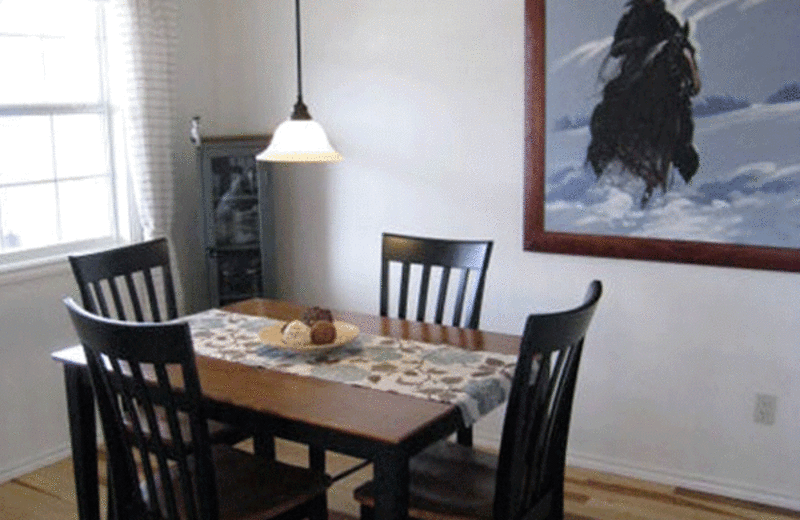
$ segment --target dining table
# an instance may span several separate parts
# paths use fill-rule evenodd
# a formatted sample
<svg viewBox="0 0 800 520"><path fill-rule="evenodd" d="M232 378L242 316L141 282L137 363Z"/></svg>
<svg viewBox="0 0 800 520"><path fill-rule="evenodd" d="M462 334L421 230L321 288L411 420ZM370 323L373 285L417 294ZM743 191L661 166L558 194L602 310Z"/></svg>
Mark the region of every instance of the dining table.
<svg viewBox="0 0 800 520"><path fill-rule="evenodd" d="M428 398L329 377L317 377L312 373L284 370L286 362L267 367L252 363L240 355L217 354L206 348L200 348L195 338L196 362L207 416L262 434L260 438L278 437L303 443L316 450L329 450L368 460L373 464L375 488L375 518L379 520L405 520L408 516L409 459L424 448L465 428L464 406L432 396ZM52 358L63 365L79 520L99 520L98 454L95 403L83 349L79 344L52 353ZM520 336L378 316L374 314L333 310L334 319L357 327L361 336L379 344L411 345L456 347L461 352L483 356L489 365L499 366L518 355ZM266 298L251 298L216 309L201 315L218 319L219 315L284 322L299 319L309 307L296 303ZM490 405L480 403L480 417L496 408L503 399L503 391L498 391L501 397ZM250 346L250 358L261 356L264 346ZM514 365L508 364L503 369L508 379ZM375 367L387 365L373 359ZM323 355L322 364L331 364Z"/></svg>

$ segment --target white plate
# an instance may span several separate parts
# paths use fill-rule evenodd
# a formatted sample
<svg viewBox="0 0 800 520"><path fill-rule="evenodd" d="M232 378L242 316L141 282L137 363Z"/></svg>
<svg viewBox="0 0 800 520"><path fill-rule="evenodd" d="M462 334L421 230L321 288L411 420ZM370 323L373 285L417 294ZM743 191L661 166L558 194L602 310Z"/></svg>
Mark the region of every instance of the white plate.
<svg viewBox="0 0 800 520"><path fill-rule="evenodd" d="M283 334L281 330L285 322L270 326L259 331L259 337L263 343L269 346L288 350L296 352L316 352L323 351L342 346L356 339L360 333L359 328L354 325L344 322L334 320L333 324L336 330L336 339L333 343L325 344L291 345L287 345L283 339Z"/></svg>

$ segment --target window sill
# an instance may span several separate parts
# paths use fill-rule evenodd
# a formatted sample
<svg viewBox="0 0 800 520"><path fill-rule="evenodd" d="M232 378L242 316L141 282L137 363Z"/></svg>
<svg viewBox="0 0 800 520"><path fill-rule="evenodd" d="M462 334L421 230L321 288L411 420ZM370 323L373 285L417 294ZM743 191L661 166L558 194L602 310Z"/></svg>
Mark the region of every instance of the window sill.
<svg viewBox="0 0 800 520"><path fill-rule="evenodd" d="M86 242L82 244L73 244L72 247L50 252L49 254L31 258L21 258L4 263L0 263L0 286L22 283L41 278L47 278L72 274L67 257L73 254L81 254L126 244L128 241L117 239L101 239L101 240Z"/></svg>

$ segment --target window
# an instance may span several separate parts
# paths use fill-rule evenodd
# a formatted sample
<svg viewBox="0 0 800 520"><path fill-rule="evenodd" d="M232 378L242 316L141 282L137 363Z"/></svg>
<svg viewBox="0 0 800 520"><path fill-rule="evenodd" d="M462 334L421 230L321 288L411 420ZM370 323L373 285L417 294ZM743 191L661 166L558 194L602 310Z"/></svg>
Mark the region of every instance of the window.
<svg viewBox="0 0 800 520"><path fill-rule="evenodd" d="M114 112L109 96L104 4L96 0L0 0L0 69L4 72L0 85L0 258L0 265L33 260L117 241L120 235L120 211L124 197L123 184L116 176L112 143Z"/></svg>

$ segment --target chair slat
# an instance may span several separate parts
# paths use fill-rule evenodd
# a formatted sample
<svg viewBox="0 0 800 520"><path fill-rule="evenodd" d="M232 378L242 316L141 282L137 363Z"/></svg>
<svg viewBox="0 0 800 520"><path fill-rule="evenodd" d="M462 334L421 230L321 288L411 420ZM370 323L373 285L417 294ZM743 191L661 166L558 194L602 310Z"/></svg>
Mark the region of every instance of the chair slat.
<svg viewBox="0 0 800 520"><path fill-rule="evenodd" d="M154 285L152 272L149 269L142 272L144 278L147 296L150 303L150 308L153 316L152 321L158 322L162 321L159 309L159 304L157 296L157 292Z"/></svg>
<svg viewBox="0 0 800 520"><path fill-rule="evenodd" d="M466 293L470 270L468 269L463 269L461 275L457 292L455 299L455 305L453 315L453 326L460 326L461 322L461 318L463 311Z"/></svg>
<svg viewBox="0 0 800 520"><path fill-rule="evenodd" d="M444 312L447 299L447 291L448 291L451 268L445 265L442 269L439 288L437 306L434 322L437 324L442 324L444 319Z"/></svg>
<svg viewBox="0 0 800 520"><path fill-rule="evenodd" d="M122 278L124 281L128 296L134 311L134 317L135 321L142 322L146 321L142 304L136 282L133 277L133 273L125 273ZM143 270L141 275L149 271ZM152 321L161 321L159 320L153 319Z"/></svg>
<svg viewBox="0 0 800 520"><path fill-rule="evenodd" d="M410 264L403 262L401 272L400 290L398 308L398 317L402 319L406 318L410 278Z"/></svg>
<svg viewBox="0 0 800 520"><path fill-rule="evenodd" d="M108 281L109 289L111 293L115 309L118 316L125 316L124 304L122 298L117 279L111 278ZM131 283L128 279L125 280L125 285L131 298L137 301L134 294L131 295L130 287ZM139 321L140 311L136 312L135 308L135 314L137 321Z"/></svg>
<svg viewBox="0 0 800 520"><path fill-rule="evenodd" d="M177 305L176 296L174 288L175 287L171 271L167 266L161 266L161 272L163 280L162 286L163 294L165 295L166 303L166 308L164 309L165 319L173 319L177 317ZM170 309L176 309L175 316L171 316L171 312Z"/></svg>
<svg viewBox="0 0 800 520"><path fill-rule="evenodd" d="M422 268L417 306L417 321L424 321L425 317L430 279L431 265L423 265Z"/></svg>
<svg viewBox="0 0 800 520"><path fill-rule="evenodd" d="M110 316L109 309L105 299L104 292L101 286L101 281L98 281L91 284L94 290L94 294L97 302L97 306L90 306L86 304L87 308L91 308L94 312L98 312L104 316ZM125 319L124 314L120 319ZM93 300L89 299L90 300L86 300L90 302Z"/></svg>
<svg viewBox="0 0 800 520"><path fill-rule="evenodd" d="M383 259L381 266L380 297L380 316L389 316L389 277L390 263L388 259Z"/></svg>

